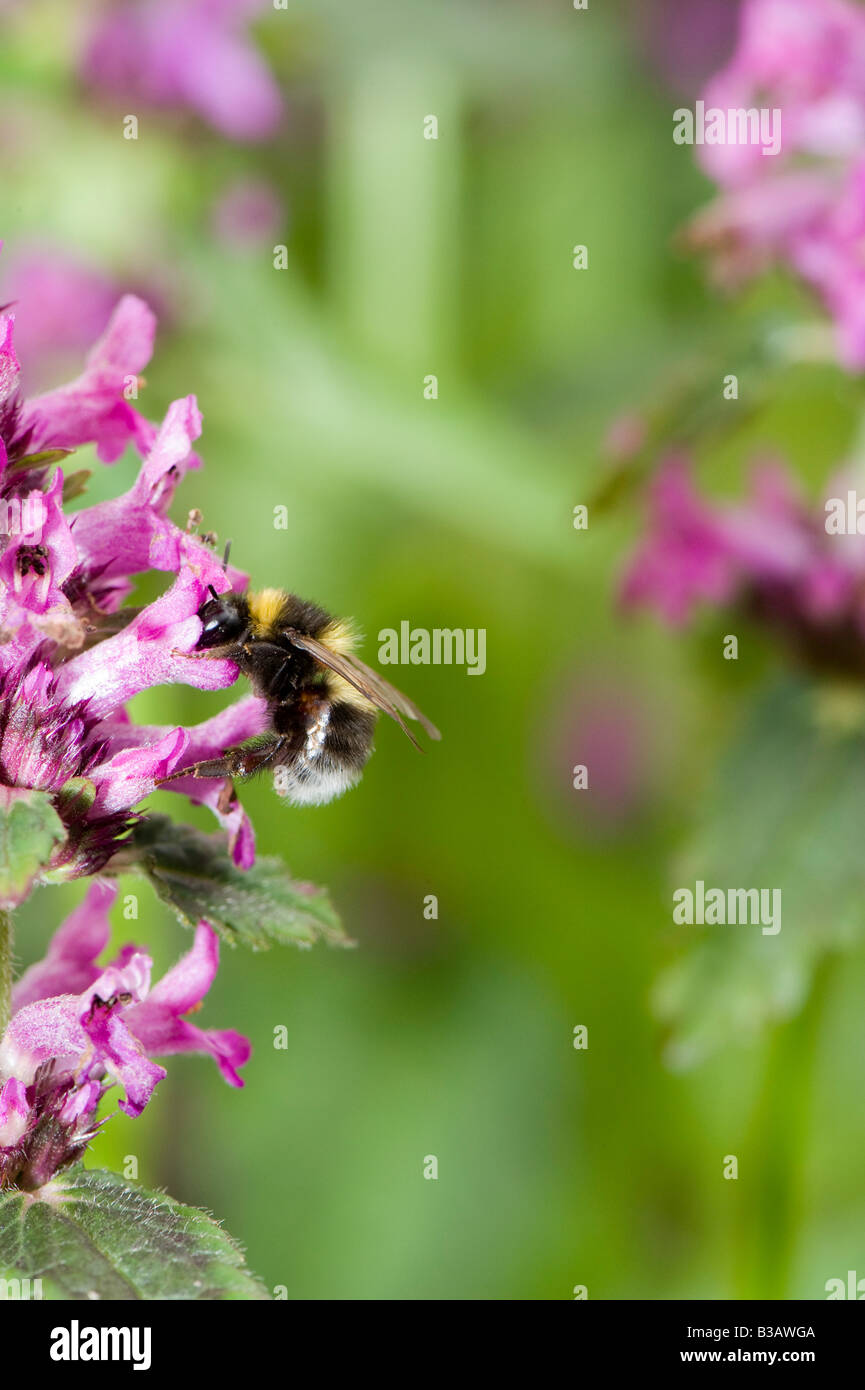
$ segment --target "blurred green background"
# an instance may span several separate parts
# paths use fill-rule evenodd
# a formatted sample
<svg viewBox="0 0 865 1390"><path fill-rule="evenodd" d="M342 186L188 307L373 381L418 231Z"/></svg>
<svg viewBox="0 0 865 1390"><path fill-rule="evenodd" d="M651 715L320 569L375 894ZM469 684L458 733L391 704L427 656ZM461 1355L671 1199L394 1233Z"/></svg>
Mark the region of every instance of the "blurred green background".
<svg viewBox="0 0 865 1390"><path fill-rule="evenodd" d="M676 230L710 193L689 153L671 143L671 110L722 53L723 28L674 75L658 64L667 7L518 3L297 0L264 15L255 33L288 103L280 135L259 145L233 145L190 116L141 110L138 141L122 139L120 107L101 103L78 82L70 59L92 6L34 2L6 16L0 52L3 274L29 246L52 247L152 300L161 326L140 409L157 420L172 398L195 391L204 414L203 471L186 479L173 514L198 506L256 584L281 584L359 620L372 661L382 627L486 628L487 673L418 666L390 673L443 729L444 741L420 758L394 727L380 727L376 753L359 788L327 808L285 810L263 782L243 790L262 852L282 854L297 875L327 884L358 949L254 954L228 951L199 1022L243 1030L255 1046L243 1092L229 1091L207 1059L175 1058L143 1119L113 1119L89 1161L119 1168L134 1154L142 1182L214 1211L246 1248L253 1269L292 1298L569 1299L578 1284L593 1298L733 1298L760 1257L750 1204L761 1179L751 1133L767 1038L736 1038L692 1073L667 1069L650 1000L654 980L682 946L670 914L670 867L745 699L770 657L746 656L734 671L715 657L722 616L683 638L616 611L616 582L639 518L631 507L573 530L572 509L593 496L609 421L661 397L665 376L775 313L799 312L797 292L771 280L734 306L718 300L674 244ZM786 1291L811 1298L854 1265L864 1209L861 1028L862 951L834 977L817 1047L815 1102L807 1117ZM732 494L756 447L783 450L815 488L848 446L856 428L857 389L832 368L792 367L767 409L705 453L706 474ZM216 232L213 207L237 178L266 181L283 204L275 235L235 242ZM118 943L133 933L164 970L190 941L138 881L139 921L114 920ZM174 686L137 698L131 712L144 721L196 723L232 699ZM82 889L43 890L21 916L19 960L28 965ZM128 487L138 464L131 454L110 470L97 465L87 502ZM151 804L182 819L186 803L162 793ZM740 1181L722 1181L723 1155L740 1155ZM589 764L590 790L572 790L574 764ZM589 269L572 268L573 245L588 246ZM287 269L273 269L273 244L288 246ZM423 140L426 115L438 116L439 140ZM274 529L274 506L288 506L289 530ZM438 921L423 918L426 894L438 896ZM424 1180L424 1156L438 1157L438 1180ZM49 385L79 369L72 351ZM588 1026L588 1050L573 1049L576 1025ZM438 400L423 398L427 374L438 376ZM288 1029L288 1050L272 1046L277 1026Z"/></svg>

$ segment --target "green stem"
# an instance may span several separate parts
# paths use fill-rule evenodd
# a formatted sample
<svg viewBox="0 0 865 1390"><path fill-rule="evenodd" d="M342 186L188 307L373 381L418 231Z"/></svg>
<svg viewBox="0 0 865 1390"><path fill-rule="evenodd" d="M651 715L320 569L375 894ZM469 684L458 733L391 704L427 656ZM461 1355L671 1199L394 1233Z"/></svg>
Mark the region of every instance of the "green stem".
<svg viewBox="0 0 865 1390"><path fill-rule="evenodd" d="M11 1002L13 971L14 933L12 913L0 908L0 1036L1 1038L11 1017Z"/></svg>
<svg viewBox="0 0 865 1390"><path fill-rule="evenodd" d="M743 1188L742 1226L737 1274L738 1298L785 1300L789 1295L790 1275L800 1208L803 1173L811 1115L816 1044L835 959L827 954L817 967L810 995L800 1014L774 1027L770 1041L765 1073L744 1151L740 1178Z"/></svg>

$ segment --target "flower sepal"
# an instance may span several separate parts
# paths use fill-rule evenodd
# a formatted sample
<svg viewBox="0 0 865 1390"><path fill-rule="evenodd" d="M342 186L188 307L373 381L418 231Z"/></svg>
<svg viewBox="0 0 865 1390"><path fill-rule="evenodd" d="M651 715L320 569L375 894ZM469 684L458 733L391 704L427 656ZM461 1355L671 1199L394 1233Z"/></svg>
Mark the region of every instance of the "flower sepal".
<svg viewBox="0 0 865 1390"><path fill-rule="evenodd" d="M56 803L62 815L74 818L77 815L86 816L93 807L97 798L97 788L93 781L83 776L76 776L68 780L60 789L56 796Z"/></svg>

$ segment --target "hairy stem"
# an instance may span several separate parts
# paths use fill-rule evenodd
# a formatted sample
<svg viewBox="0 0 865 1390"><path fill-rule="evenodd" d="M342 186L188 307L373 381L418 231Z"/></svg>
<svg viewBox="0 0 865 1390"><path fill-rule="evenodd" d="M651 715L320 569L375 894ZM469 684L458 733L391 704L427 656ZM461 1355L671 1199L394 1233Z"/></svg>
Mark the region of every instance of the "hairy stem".
<svg viewBox="0 0 865 1390"><path fill-rule="evenodd" d="M0 909L0 1037L1 1037L11 1017L11 1002L13 971L14 933L12 912Z"/></svg>

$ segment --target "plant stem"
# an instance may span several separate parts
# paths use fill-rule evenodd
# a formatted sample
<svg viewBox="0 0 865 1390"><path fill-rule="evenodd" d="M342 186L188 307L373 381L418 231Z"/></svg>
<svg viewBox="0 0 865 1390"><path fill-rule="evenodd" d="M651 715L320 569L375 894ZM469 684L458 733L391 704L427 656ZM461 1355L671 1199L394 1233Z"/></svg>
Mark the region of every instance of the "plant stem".
<svg viewBox="0 0 865 1390"><path fill-rule="evenodd" d="M743 1227L741 1235L737 1296L744 1299L787 1299L800 1205L802 1178L810 1122L816 1042L835 960L828 953L816 968L810 996L799 1014L775 1027L770 1040L764 1078L757 1101L743 1158Z"/></svg>
<svg viewBox="0 0 865 1390"><path fill-rule="evenodd" d="M14 933L12 912L0 909L0 1038L4 1032L11 1016L11 1002L13 971Z"/></svg>

